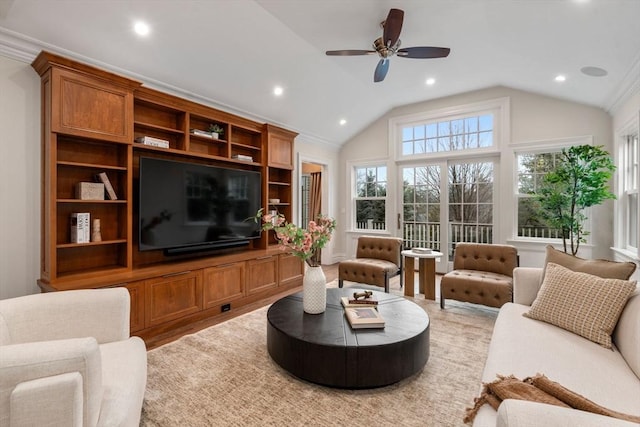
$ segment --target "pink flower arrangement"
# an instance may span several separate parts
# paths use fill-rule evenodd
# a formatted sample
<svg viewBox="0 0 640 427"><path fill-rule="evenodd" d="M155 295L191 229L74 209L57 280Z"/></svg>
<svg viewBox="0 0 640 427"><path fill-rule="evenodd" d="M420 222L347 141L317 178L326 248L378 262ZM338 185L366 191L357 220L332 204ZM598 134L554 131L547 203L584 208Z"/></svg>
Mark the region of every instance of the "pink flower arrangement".
<svg viewBox="0 0 640 427"><path fill-rule="evenodd" d="M306 262L310 266L320 266L320 261L318 258L318 250L324 247L330 241L332 233L335 230L336 224L335 220L329 217L321 215L314 221L309 221L307 229L300 228L294 224L286 222L285 217L281 214L274 215L270 214L264 214L263 209L260 209L255 217L262 220L262 230L273 230L282 250L289 250L292 254Z"/></svg>

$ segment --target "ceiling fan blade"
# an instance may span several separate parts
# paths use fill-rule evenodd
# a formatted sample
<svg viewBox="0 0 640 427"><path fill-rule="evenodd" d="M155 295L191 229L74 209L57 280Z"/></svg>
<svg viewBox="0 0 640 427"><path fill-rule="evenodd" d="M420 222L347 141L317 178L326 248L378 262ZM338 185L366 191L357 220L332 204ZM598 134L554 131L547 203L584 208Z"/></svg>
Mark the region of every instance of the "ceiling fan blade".
<svg viewBox="0 0 640 427"><path fill-rule="evenodd" d="M387 74L389 67L389 60L385 58L382 58L378 63L375 70L374 75L374 82L380 82L384 80Z"/></svg>
<svg viewBox="0 0 640 427"><path fill-rule="evenodd" d="M450 48L436 47L411 47L398 49L396 53L397 56L407 58L434 58L447 57L450 52Z"/></svg>
<svg viewBox="0 0 640 427"><path fill-rule="evenodd" d="M366 55L376 53L376 51L372 50L334 50L332 51L326 51L326 55L331 56L347 56Z"/></svg>
<svg viewBox="0 0 640 427"><path fill-rule="evenodd" d="M403 21L404 11L399 9L391 9L384 24L383 33L383 39L385 47L390 47L395 46L399 38L401 32Z"/></svg>

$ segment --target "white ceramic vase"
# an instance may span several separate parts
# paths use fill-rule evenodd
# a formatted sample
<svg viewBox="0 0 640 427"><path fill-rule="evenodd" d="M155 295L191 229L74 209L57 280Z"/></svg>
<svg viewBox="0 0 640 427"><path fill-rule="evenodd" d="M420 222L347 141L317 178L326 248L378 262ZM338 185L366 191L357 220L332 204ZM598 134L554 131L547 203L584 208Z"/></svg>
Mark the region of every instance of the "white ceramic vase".
<svg viewBox="0 0 640 427"><path fill-rule="evenodd" d="M322 269L320 266L314 267L307 266L303 280L303 311L310 314L318 314L323 313L326 309L326 278Z"/></svg>

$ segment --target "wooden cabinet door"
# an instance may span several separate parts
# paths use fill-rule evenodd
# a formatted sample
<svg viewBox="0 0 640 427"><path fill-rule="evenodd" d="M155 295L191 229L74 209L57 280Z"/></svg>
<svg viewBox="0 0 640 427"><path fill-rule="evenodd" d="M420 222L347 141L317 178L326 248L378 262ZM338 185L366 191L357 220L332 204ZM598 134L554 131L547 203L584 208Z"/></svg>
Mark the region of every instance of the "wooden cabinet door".
<svg viewBox="0 0 640 427"><path fill-rule="evenodd" d="M292 286L301 285L304 273L304 262L297 257L291 254L279 254L279 263L278 267L279 273L279 286Z"/></svg>
<svg viewBox="0 0 640 427"><path fill-rule="evenodd" d="M198 312L202 310L202 270L197 270L171 274L145 281L145 326L149 327L161 324L165 322Z"/></svg>
<svg viewBox="0 0 640 427"><path fill-rule="evenodd" d="M130 331L133 333L144 329L145 325L144 310L145 306L144 291L144 281L137 282L129 283L125 285L130 294L130 302L131 306L130 315Z"/></svg>
<svg viewBox="0 0 640 427"><path fill-rule="evenodd" d="M238 262L236 263L222 265L210 268L205 268L203 274L203 303L204 309L219 307L223 304L235 299L243 297L245 292L245 262Z"/></svg>
<svg viewBox="0 0 640 427"><path fill-rule="evenodd" d="M111 84L101 79L93 78L88 75L58 68L52 68L52 86L51 131L53 132L125 143L133 143L133 93L131 89Z"/></svg>
<svg viewBox="0 0 640 427"><path fill-rule="evenodd" d="M297 135L297 133L268 124L264 126L267 134L268 162L268 166L287 169L293 169L293 160L294 140Z"/></svg>
<svg viewBox="0 0 640 427"><path fill-rule="evenodd" d="M248 261L247 262L247 279L246 283L247 291L247 295L254 294L269 289L277 287L278 273L278 255L274 255L272 256L267 256Z"/></svg>

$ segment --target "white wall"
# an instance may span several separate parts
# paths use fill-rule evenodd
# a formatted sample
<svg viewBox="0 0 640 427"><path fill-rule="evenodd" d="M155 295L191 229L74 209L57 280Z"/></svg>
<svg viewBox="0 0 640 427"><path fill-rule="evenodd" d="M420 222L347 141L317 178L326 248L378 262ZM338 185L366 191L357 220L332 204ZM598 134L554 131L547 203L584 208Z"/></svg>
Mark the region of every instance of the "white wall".
<svg viewBox="0 0 640 427"><path fill-rule="evenodd" d="M0 299L40 292L35 280L39 277L40 247L40 196L41 192L40 105L40 78L30 65L0 56Z"/></svg>
<svg viewBox="0 0 640 427"><path fill-rule="evenodd" d="M513 156L513 149L509 148L509 143L535 143L540 141L587 136L592 136L594 145L603 145L611 154L612 150L612 123L610 115L602 109L504 87L495 87L395 108L374 122L366 129L345 144L340 153L340 182L349 182L346 162L393 159L392 153L388 153L389 119L479 102L508 97L510 101L511 141L505 141L501 149L501 166L513 163L512 158L504 161L509 156ZM612 258L610 247L613 242L613 202L607 202L603 205L592 209L592 221L598 226L593 229L592 240L593 248L585 247L588 256L603 258ZM510 225L508 231L501 231L502 243L508 242L519 247L521 266L541 266L544 259L544 244L522 245L512 240ZM497 208L505 221L500 220L502 225L514 217L514 201L506 182L513 179L512 171L501 171L502 181L501 185L507 189L506 196L500 197ZM349 203L349 189L341 185L339 199L343 207ZM396 191L395 172L388 171L390 190ZM341 214L340 222L346 225L346 218ZM347 244L347 256L353 256ZM341 229L342 235L349 230Z"/></svg>

